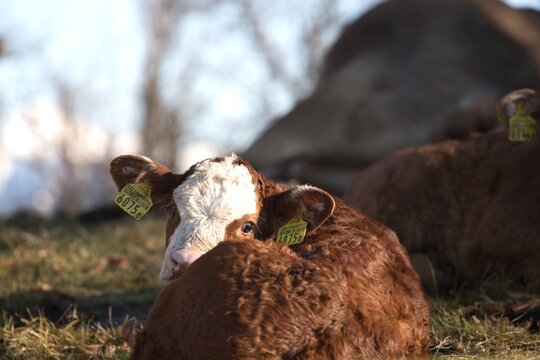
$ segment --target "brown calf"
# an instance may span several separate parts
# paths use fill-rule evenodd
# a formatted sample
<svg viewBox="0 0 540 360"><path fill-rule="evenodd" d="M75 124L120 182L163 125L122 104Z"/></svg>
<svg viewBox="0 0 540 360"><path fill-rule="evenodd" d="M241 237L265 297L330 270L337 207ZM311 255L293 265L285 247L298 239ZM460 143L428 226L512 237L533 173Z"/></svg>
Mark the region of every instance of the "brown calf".
<svg viewBox="0 0 540 360"><path fill-rule="evenodd" d="M300 187L266 198L254 236L268 240L264 242L237 237L242 233L240 224L229 227L230 240L224 241L194 262L179 279L169 284L159 296L138 338L133 359L280 359L352 359L395 358L426 354L428 345L429 321L428 305L406 255L393 232L350 208L321 190L309 187ZM308 232L303 242L289 246L274 242L276 231L298 212L308 223Z"/></svg>
<svg viewBox="0 0 540 360"><path fill-rule="evenodd" d="M429 316L428 306L417 276L395 234L385 227L347 206L340 200L317 188L306 186L289 188L266 179L240 158L232 155L224 158L204 161L195 165L185 174L177 175L142 157L122 157L113 161L111 171L119 187L124 186L123 175L130 174L132 182L148 180L152 187L156 203L175 208L171 214L167 249L175 242L183 244L166 253L166 260L175 253L200 252L198 259L181 258L183 263L171 261L168 280L178 276L160 294L137 341L133 359L206 359L301 358L340 359L414 356L425 354L428 346ZM306 223L306 234L294 237L301 242L290 246L276 243L276 235L288 222L299 217ZM205 246L212 248L203 252Z"/></svg>

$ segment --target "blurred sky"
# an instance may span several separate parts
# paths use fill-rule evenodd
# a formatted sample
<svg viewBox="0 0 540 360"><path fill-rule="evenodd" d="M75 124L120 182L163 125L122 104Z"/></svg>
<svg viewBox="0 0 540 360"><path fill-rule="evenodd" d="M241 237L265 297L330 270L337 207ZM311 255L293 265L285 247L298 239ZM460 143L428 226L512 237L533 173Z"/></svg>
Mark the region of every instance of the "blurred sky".
<svg viewBox="0 0 540 360"><path fill-rule="evenodd" d="M143 74L146 45L145 20L140 0L0 0L0 37L7 41L7 56L0 58L0 214L31 206L50 211L64 192L63 177L54 158L59 154L50 150L50 142L61 143L62 130L57 118L55 83L66 83L74 92L76 120L85 124L68 145L72 154L97 154L102 157L108 134L113 134L113 143L118 146L118 153L136 151L131 137L141 124L140 87ZM290 109L296 99L269 72L261 63L261 59L246 33L241 14L232 1L223 1L210 12L187 16L179 27L173 51L166 66L164 89L166 95L190 106L188 121L184 124L183 142L202 140L214 143L227 150L240 151L250 144L272 119ZM261 10L266 31L287 71L294 78L301 78L306 64L298 54L302 25L309 20L320 0L289 1L285 0L253 0ZM341 26L376 4L381 0L337 0L340 22L326 32L324 42L329 46L339 33ZM178 93L178 83L182 69L191 69L193 73L184 92ZM511 6L540 8L540 0L507 0ZM24 123L29 112L40 115L41 124ZM104 182L96 179L90 185ZM38 135L45 143L37 143ZM36 163L43 165L40 170L35 167ZM262 105L263 96L269 102ZM89 200L97 197L90 193ZM91 175L97 172L86 169Z"/></svg>
<svg viewBox="0 0 540 360"><path fill-rule="evenodd" d="M138 101L145 47L140 1L127 0L46 0L1 0L0 5L0 34L13 44L13 54L0 62L0 109L5 113L39 99L55 102L50 87L51 80L66 79L78 92L78 109L86 119L100 123L112 132L131 131L138 126L140 121ZM185 66L186 62L196 62L201 71L196 76L189 96L197 100L198 111L187 125L187 136L217 141L226 147L244 147L266 124L262 121L249 121L257 116L255 94L259 91L273 91L272 115L284 112L292 105L293 99L269 79L259 64L259 60L242 32L234 7L226 4L207 14L189 16L181 28L171 66L171 81L175 80L174 68ZM295 22L304 7L308 12L311 0L285 8L286 2L277 0L269 7L273 37L286 56L282 57L291 73L299 72L302 65L294 55L299 28ZM347 21L377 1L359 1L342 0L339 6ZM327 42L337 35L337 29L330 29ZM284 13L279 22L279 12Z"/></svg>
<svg viewBox="0 0 540 360"><path fill-rule="evenodd" d="M77 109L82 117L102 125L108 130L116 133L135 130L140 124L139 95L145 45L140 1L125 0L0 0L0 36L5 36L14 53L0 62L0 109L4 115L38 100L55 102L50 85L52 81L67 80L77 93ZM241 33L234 7L226 4L207 14L190 16L182 26L171 63L171 81L175 81L174 68L196 61L201 70L194 79L194 84L186 96L196 99L196 109L186 125L185 137L215 141L226 147L236 150L246 147L265 126L268 119L261 119L255 94L260 91L273 92L269 118L289 110L295 100L265 73L245 36ZM268 4L269 30L291 73L300 73L303 65L295 54L299 33L299 21L316 1L305 0L300 2L274 1ZM345 23L379 1L340 0L340 9ZM509 0L509 5L540 7L540 0ZM330 29L327 40L330 44L339 29Z"/></svg>

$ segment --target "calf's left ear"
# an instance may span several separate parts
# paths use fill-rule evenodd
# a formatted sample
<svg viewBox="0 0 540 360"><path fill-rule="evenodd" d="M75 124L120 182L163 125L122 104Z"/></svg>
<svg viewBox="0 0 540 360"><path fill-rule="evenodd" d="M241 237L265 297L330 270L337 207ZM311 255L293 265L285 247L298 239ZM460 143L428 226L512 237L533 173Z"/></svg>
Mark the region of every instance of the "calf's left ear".
<svg viewBox="0 0 540 360"><path fill-rule="evenodd" d="M312 186L302 185L286 191L278 195L275 200L274 209L275 214L280 222L286 222L294 216L298 214L308 223L308 231L314 230L324 223L333 213L335 208L335 202L332 196L323 190Z"/></svg>
<svg viewBox="0 0 540 360"><path fill-rule="evenodd" d="M166 166L144 156L136 155L122 155L111 161L110 168L110 173L119 190L128 184L133 184L147 181L152 189L152 201L158 208L167 204L170 200L173 190L180 185L184 178L184 174L177 174L173 172Z"/></svg>

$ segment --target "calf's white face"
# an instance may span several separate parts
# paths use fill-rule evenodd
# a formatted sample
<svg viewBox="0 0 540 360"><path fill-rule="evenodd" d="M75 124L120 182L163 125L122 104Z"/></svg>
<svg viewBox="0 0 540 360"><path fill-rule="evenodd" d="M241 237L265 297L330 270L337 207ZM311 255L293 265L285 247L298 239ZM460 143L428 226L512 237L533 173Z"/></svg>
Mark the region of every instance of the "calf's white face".
<svg viewBox="0 0 540 360"><path fill-rule="evenodd" d="M173 192L173 200L179 213L180 222L169 238L165 253L165 257L159 277L167 281L171 279L175 270L182 265L188 265L215 246L225 238L226 229L228 225L244 216L257 213L257 193L252 176L245 166L237 162L237 156L233 154L220 161L206 160L197 164L192 174L187 177Z"/></svg>

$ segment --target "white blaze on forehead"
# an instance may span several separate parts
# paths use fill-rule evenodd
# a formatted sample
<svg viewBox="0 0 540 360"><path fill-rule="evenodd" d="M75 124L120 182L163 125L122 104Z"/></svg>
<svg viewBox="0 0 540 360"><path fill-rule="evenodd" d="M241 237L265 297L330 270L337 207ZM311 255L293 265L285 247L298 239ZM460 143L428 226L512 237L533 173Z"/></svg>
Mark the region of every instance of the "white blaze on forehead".
<svg viewBox="0 0 540 360"><path fill-rule="evenodd" d="M206 160L196 165L195 171L173 192L173 198L177 206L181 220L178 226L170 238L170 242L165 252L166 259L175 251L185 249L194 249L204 253L211 249L224 239L226 227L233 221L247 214L255 214L257 210L257 194L250 172L246 167L240 164L233 164L237 157L233 154L218 162ZM161 272L167 271L166 267L167 259Z"/></svg>

